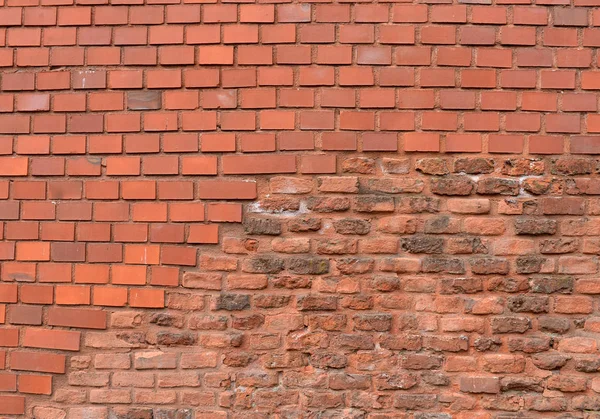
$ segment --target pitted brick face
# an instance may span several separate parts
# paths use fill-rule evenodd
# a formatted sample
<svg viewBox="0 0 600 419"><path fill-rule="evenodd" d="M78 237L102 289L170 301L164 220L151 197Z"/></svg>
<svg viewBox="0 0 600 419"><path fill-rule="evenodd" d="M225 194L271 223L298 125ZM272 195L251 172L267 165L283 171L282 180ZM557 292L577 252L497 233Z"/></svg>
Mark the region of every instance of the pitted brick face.
<svg viewBox="0 0 600 419"><path fill-rule="evenodd" d="M0 417L42 419L492 419L552 417L597 418L600 410L599 311L600 199L600 118L598 114L600 23L600 0L466 0L382 1L210 0L0 0L0 253Z"/></svg>

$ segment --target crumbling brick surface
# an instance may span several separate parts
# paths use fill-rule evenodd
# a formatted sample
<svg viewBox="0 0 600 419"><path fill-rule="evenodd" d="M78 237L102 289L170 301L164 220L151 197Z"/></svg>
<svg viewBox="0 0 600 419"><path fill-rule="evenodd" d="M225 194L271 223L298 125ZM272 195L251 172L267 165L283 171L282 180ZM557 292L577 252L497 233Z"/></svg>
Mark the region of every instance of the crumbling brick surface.
<svg viewBox="0 0 600 419"><path fill-rule="evenodd" d="M54 419L419 419L600 418L598 259L600 252L600 119L598 115L600 23L599 0L433 0L417 1L163 0L0 0L0 418Z"/></svg>

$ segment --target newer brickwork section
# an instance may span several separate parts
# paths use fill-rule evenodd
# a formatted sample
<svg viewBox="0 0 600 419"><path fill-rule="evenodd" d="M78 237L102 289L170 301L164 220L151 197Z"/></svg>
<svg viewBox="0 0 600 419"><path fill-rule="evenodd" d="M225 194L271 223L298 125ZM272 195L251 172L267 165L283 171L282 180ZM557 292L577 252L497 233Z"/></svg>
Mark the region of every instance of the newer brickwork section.
<svg viewBox="0 0 600 419"><path fill-rule="evenodd" d="M600 87L600 2L596 0L321 1L119 0L0 0L0 414L3 418L66 419L415 419L600 418L599 310L600 196L600 117L597 112Z"/></svg>

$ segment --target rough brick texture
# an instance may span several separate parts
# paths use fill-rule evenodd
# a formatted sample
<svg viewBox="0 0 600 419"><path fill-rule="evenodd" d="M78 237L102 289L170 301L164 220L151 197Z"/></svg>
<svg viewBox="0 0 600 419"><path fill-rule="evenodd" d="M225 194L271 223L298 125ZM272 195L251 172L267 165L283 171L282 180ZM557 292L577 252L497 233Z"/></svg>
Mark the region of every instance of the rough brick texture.
<svg viewBox="0 0 600 419"><path fill-rule="evenodd" d="M600 208L600 118L597 113L600 88L600 0L451 0L399 1L176 0L0 0L0 418L54 419L421 419L600 418L599 302Z"/></svg>

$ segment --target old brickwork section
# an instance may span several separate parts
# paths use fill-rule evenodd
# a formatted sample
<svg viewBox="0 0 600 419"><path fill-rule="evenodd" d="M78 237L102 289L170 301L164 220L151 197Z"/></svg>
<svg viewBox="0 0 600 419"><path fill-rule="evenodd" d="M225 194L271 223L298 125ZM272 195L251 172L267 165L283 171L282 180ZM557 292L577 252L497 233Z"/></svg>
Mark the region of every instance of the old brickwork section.
<svg viewBox="0 0 600 419"><path fill-rule="evenodd" d="M0 0L0 417L50 419L420 419L600 418L599 302L600 206L600 117L597 113L600 88L600 0L509 0L309 2L218 0Z"/></svg>

